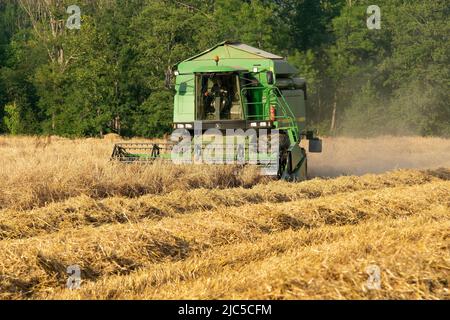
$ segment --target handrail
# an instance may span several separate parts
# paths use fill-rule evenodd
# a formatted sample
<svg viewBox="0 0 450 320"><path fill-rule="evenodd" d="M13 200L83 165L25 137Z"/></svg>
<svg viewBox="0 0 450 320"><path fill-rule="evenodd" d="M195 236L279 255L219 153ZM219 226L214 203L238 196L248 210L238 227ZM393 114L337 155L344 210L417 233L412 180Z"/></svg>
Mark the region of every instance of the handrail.
<svg viewBox="0 0 450 320"><path fill-rule="evenodd" d="M295 140L298 141L299 135L299 128L297 123L295 119L295 115L292 110L290 106L282 94L279 88L277 87L273 87L269 89L269 92L275 91L274 95L276 98L279 106L281 106L285 114L287 113L286 110L287 110L289 114L288 118L290 119L291 125L295 130ZM282 104L279 103L281 97Z"/></svg>
<svg viewBox="0 0 450 320"><path fill-rule="evenodd" d="M294 140L298 141L299 135L299 130L297 122L295 120L295 116L291 108L282 94L278 87L273 87L268 89L264 87L244 87L241 91L241 97L245 97L246 91L253 90L262 90L262 94L267 96L271 105L275 104L280 108L283 115L274 117L275 119L284 120L290 121L288 127L282 127L292 131L294 136ZM252 105L263 104L262 100L261 102L246 102L243 108L244 115L246 119L253 118L264 118L268 115L257 115L249 116L247 108L248 105Z"/></svg>
<svg viewBox="0 0 450 320"><path fill-rule="evenodd" d="M263 87L245 87L241 89L241 98L243 102L243 97L246 97L245 92L251 90L265 90L265 88ZM260 104L262 105L262 102L245 102L245 105L243 105L243 112L246 119L248 119L249 118L248 113L248 111L246 107L249 105L253 105Z"/></svg>

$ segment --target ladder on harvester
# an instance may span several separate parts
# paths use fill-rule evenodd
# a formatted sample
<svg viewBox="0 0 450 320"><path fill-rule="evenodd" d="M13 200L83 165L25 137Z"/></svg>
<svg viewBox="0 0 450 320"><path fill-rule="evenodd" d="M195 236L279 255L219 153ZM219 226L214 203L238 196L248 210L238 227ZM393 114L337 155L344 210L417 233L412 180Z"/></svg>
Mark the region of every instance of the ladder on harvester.
<svg viewBox="0 0 450 320"><path fill-rule="evenodd" d="M275 87L268 89L261 87L249 87L241 89L241 97L245 97L249 91L255 90L261 90L263 95L266 95L266 101L269 101L269 106L274 106L278 113L274 116L274 121L278 122L277 129L280 130L287 131L291 145L299 143L300 139L300 131L294 114L291 108L282 94L279 88ZM245 119L261 121L262 120L270 120L267 113L254 115L249 115L249 106L254 106L259 105L264 107L264 104L261 100L257 102L245 102L243 108Z"/></svg>

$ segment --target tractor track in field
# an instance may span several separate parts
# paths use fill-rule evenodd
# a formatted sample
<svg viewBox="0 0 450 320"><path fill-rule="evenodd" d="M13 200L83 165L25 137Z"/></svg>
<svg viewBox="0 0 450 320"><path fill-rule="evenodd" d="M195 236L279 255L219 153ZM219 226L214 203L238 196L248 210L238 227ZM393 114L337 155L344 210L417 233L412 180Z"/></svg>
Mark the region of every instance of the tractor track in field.
<svg viewBox="0 0 450 320"><path fill-rule="evenodd" d="M100 200L91 198L86 196L76 197L40 208L25 211L10 209L0 210L0 240L25 238L57 232L66 229L77 229L87 226L97 227L105 224L116 223L136 223L143 219L157 220L178 215L223 208L241 207L248 204L273 203L281 203L305 199L312 199L320 197L363 190L377 190L392 187L419 185L435 181L447 180L450 176L450 171L445 169L424 171L412 170L397 171L380 175L368 175L360 177L349 176L330 180L316 179L297 184L282 182L274 182L264 185L257 185L251 189L235 188L219 190L209 189L198 189L190 191L176 191L163 195L148 195L132 199L120 197L116 197Z"/></svg>
<svg viewBox="0 0 450 320"><path fill-rule="evenodd" d="M126 276L154 265L184 261L208 251L241 243L251 244L263 241L266 237L290 230L301 232L314 232L326 227L353 227L376 220L405 220L432 210L436 212L448 211L450 204L450 181L435 181L431 181L420 184L393 186L379 190L364 190L332 194L311 199L301 199L278 203L252 203L237 207L219 207L213 210L196 211L187 215L178 215L157 221L145 219L136 223L131 222L126 224L108 223L99 227L85 226L77 230L66 228L54 233L23 239L0 240L0 280L0 286L3 297L27 296L32 297L43 292L46 288L63 286L66 278L65 266L75 264L81 265L86 281L96 282L114 275ZM20 284L10 279L21 279Z"/></svg>
<svg viewBox="0 0 450 320"><path fill-rule="evenodd" d="M449 256L445 249L445 238L450 221L445 224L437 220L446 215L446 211L442 210L432 213L428 211L420 212L413 218L378 222L374 220L355 225L339 226L328 226L310 231L288 230L263 236L259 241L229 244L200 253L185 260L150 265L126 275L114 275L87 282L78 293L59 288L49 293L39 291L34 298L55 299L254 299L385 299L448 299L448 270ZM368 292L362 288L368 276L364 272L368 265L367 259L371 261L383 261L382 267L389 272L388 290ZM412 278L405 277L404 264L411 266L410 272L417 273L416 265L423 266L420 277ZM397 258L385 261L381 252ZM406 248L400 251L396 245L400 241ZM413 290L419 284L421 290ZM411 249L418 245L418 249Z"/></svg>

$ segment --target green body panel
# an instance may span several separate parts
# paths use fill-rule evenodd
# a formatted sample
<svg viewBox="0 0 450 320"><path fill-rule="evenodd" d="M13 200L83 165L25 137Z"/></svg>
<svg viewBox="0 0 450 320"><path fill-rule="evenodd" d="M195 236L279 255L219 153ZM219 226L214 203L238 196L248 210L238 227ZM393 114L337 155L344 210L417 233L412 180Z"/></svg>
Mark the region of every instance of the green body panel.
<svg viewBox="0 0 450 320"><path fill-rule="evenodd" d="M237 73L241 79L250 76L258 82L258 88L244 88L241 97L241 102L244 115L242 120L257 121L270 120L270 109L271 105L283 104L289 115L289 119L277 119L274 125L283 130L297 131L289 134L293 140L298 140L301 132L305 127L305 96L302 90L282 89L276 91L282 95L277 98L273 89L277 87L276 78L294 77L297 72L295 68L287 63L283 58L246 45L224 42L198 55L177 64L176 91L174 102L174 123L192 122L206 119L197 119L196 104L196 75L215 73ZM267 72L272 72L275 84L268 84Z"/></svg>
<svg viewBox="0 0 450 320"><path fill-rule="evenodd" d="M179 75L177 78L176 90L177 92L174 98L174 122L187 122L194 121L195 99L195 83L193 74L191 75Z"/></svg>
<svg viewBox="0 0 450 320"><path fill-rule="evenodd" d="M246 70L251 72L254 66L255 66L263 70L273 71L274 65L273 60L255 59L240 59L236 58L232 59L221 58L217 65L213 59L208 60L188 61L183 62L178 65L178 71L182 74L192 74L196 72L201 68L208 68L209 72L213 72L217 69L217 72L221 72L223 68L229 68L235 70Z"/></svg>
<svg viewBox="0 0 450 320"><path fill-rule="evenodd" d="M224 66L215 65L213 66L205 65L207 66L200 66L192 71L195 73L201 73L228 72L233 72L246 71L245 69L241 69L236 67Z"/></svg>

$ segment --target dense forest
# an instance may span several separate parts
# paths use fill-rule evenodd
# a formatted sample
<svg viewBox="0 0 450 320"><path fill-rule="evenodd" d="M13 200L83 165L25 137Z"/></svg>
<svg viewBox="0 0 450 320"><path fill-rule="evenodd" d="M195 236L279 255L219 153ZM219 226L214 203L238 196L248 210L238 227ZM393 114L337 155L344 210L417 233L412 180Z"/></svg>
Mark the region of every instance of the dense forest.
<svg viewBox="0 0 450 320"><path fill-rule="evenodd" d="M240 41L286 57L309 83L308 115L309 127L317 128L322 135L337 134L364 136L391 134L450 135L449 75L450 40L450 6L447 0L177 0L0 0L0 133L75 136L97 136L112 132L127 136L158 136L171 129L173 91L171 66L224 40ZM381 29L368 29L367 24L367 7L373 3L381 7ZM81 29L67 28L66 24L71 14L69 5L77 5L81 10Z"/></svg>

